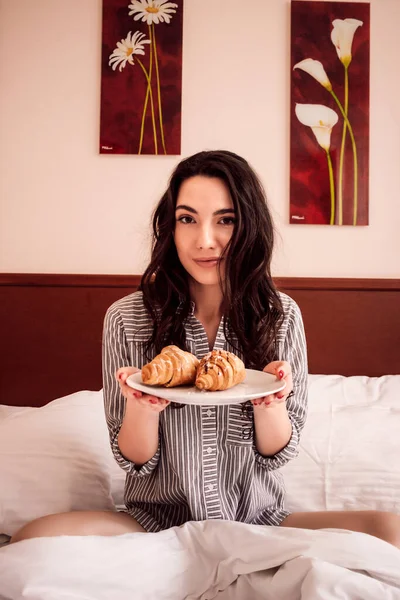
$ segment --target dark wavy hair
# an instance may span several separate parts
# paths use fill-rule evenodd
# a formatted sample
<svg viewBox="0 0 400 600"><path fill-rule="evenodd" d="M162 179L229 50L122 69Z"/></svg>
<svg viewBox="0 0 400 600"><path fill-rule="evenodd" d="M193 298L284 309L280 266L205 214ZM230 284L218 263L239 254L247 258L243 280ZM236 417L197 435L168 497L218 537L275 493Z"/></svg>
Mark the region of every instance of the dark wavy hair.
<svg viewBox="0 0 400 600"><path fill-rule="evenodd" d="M200 152L181 161L172 173L168 187L155 210L153 217L153 238L151 260L141 279L140 289L143 293L144 304L153 322L153 332L146 345L146 353L151 349L159 353L165 345L173 344L187 349L184 322L189 313L191 304L188 275L179 260L174 240L176 202L182 183L191 177L200 176L221 179L227 186L234 206L236 221L231 239L224 251L225 265L225 279L222 283L223 293L222 309L225 316L225 334L228 341L243 354L246 367L261 370L271 361L276 359L276 337L283 315L282 305L271 276L270 268L274 239L274 229L264 190L258 177L245 159L229 151L218 150ZM236 335L239 345L238 349L232 334Z"/></svg>

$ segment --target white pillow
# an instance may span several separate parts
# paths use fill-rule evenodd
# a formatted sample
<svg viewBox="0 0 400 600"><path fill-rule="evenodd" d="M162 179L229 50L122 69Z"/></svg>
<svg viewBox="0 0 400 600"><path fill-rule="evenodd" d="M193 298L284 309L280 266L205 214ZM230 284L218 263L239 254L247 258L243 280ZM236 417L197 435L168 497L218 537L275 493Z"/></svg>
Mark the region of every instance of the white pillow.
<svg viewBox="0 0 400 600"><path fill-rule="evenodd" d="M309 379L309 414L301 439L299 456L282 469L287 491L287 508L292 511L345 510L384 510L400 513L400 413L400 375L393 375L376 378L326 375L311 375Z"/></svg>
<svg viewBox="0 0 400 600"><path fill-rule="evenodd" d="M49 514L73 510L111 510L123 503L123 493L125 474L115 461L111 452L104 412L102 392L82 391L53 401L42 408L28 408L18 409L3 406L0 415L0 533L11 535L27 522L35 518Z"/></svg>

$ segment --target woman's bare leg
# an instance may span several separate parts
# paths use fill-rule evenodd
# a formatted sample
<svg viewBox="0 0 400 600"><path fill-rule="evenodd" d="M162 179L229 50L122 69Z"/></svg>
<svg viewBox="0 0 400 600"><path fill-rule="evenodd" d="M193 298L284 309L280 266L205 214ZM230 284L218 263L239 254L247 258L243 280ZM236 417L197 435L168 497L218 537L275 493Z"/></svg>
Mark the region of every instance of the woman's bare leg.
<svg viewBox="0 0 400 600"><path fill-rule="evenodd" d="M310 512L294 513L290 515L282 521L281 526L309 529L320 529L329 528L344 529L359 532L366 533L384 540L399 548L400 548L400 516L389 512L373 511L329 511L325 512Z"/></svg>
<svg viewBox="0 0 400 600"><path fill-rule="evenodd" d="M114 536L129 533L145 531L135 519L126 513L121 512L97 511L78 511L74 512L60 513L39 518L23 526L12 538L10 543L14 543L26 539L38 537L49 537L65 535L73 536L88 535Z"/></svg>

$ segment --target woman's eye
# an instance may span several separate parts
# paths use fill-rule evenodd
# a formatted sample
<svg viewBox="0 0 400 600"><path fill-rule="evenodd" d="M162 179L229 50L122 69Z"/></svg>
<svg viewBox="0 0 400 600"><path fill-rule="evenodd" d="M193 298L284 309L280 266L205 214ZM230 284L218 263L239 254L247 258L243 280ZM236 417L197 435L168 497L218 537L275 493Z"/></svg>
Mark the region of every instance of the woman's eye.
<svg viewBox="0 0 400 600"><path fill-rule="evenodd" d="M233 225L236 223L236 219L233 217L223 217L219 222L223 225Z"/></svg>
<svg viewBox="0 0 400 600"><path fill-rule="evenodd" d="M192 217L188 216L182 216L177 219L180 223L187 224L194 223L194 219Z"/></svg>

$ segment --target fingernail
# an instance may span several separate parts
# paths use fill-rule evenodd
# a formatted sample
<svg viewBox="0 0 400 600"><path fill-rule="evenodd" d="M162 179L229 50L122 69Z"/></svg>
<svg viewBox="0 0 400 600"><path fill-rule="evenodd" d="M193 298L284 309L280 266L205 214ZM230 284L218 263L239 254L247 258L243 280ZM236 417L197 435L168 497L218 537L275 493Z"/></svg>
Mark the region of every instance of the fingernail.
<svg viewBox="0 0 400 600"><path fill-rule="evenodd" d="M142 395L141 392L134 392L133 394L135 398L139 399L141 396Z"/></svg>
<svg viewBox="0 0 400 600"><path fill-rule="evenodd" d="M150 397L149 402L153 404L157 404L157 400L155 398L151 398Z"/></svg>
<svg viewBox="0 0 400 600"><path fill-rule="evenodd" d="M280 399L284 398L284 395L277 395L277 398Z"/></svg>
<svg viewBox="0 0 400 600"><path fill-rule="evenodd" d="M281 370L280 369L279 373L278 373L280 378L282 379L284 376L284 372Z"/></svg>

